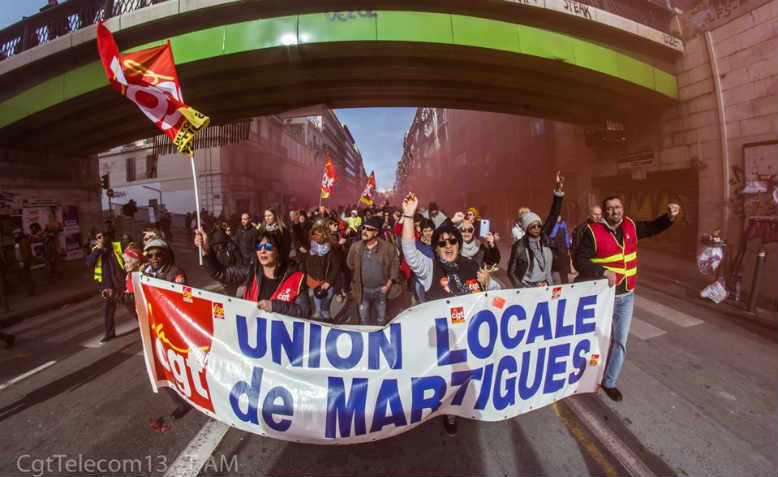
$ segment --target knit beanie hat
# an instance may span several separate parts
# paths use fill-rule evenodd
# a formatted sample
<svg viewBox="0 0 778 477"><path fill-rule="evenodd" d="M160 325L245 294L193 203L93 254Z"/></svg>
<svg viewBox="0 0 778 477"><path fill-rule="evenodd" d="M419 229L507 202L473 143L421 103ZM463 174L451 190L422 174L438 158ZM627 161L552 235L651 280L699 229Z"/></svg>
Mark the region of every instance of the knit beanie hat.
<svg viewBox="0 0 778 477"><path fill-rule="evenodd" d="M536 213L532 212L526 212L521 218L521 226L523 230L527 231L529 226L536 221L543 223L540 218Z"/></svg>

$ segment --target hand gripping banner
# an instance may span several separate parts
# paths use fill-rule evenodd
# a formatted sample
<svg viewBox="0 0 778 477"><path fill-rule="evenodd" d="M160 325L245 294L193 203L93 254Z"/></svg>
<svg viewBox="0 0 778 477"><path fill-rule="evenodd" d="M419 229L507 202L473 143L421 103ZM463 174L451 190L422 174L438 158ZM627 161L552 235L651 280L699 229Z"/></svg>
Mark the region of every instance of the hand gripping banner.
<svg viewBox="0 0 778 477"><path fill-rule="evenodd" d="M255 303L134 274L133 278L145 359L152 387L170 386L200 411L241 430L284 440L321 444L349 444L386 438L409 430L432 417L444 414L485 421L503 421L575 394L596 392L603 377L610 337L614 290L603 280L550 287L480 293L424 303L408 309L384 327L331 325L264 312Z"/></svg>
<svg viewBox="0 0 778 477"><path fill-rule="evenodd" d="M100 22L97 27L97 40L99 53L108 79L112 86L137 105L143 113L171 139L179 151L186 154L193 154L192 141L196 132L207 127L211 119L183 103L182 94L169 41L165 45L125 54L120 54L111 32Z"/></svg>

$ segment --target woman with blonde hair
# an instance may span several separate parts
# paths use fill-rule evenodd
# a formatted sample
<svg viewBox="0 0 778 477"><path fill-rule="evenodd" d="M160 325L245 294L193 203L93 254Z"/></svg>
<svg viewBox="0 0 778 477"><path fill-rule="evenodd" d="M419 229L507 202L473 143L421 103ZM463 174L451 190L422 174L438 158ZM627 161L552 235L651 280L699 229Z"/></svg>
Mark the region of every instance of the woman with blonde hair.
<svg viewBox="0 0 778 477"><path fill-rule="evenodd" d="M514 243L522 239L526 231L521 227L521 222L522 218L525 214L530 212L529 208L525 206L521 206L518 210L517 218L512 229L512 236Z"/></svg>

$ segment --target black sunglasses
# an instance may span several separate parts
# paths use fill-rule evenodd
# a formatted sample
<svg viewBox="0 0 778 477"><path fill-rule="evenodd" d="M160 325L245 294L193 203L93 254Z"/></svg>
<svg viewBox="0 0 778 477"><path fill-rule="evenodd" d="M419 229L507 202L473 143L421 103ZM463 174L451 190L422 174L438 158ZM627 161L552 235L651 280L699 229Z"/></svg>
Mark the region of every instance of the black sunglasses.
<svg viewBox="0 0 778 477"><path fill-rule="evenodd" d="M447 244L452 246L458 243L458 240L455 238L450 238L446 239L441 239L438 243L438 247L445 247Z"/></svg>
<svg viewBox="0 0 778 477"><path fill-rule="evenodd" d="M374 232L378 231L378 229L371 226L365 226L364 225L363 230L370 232Z"/></svg>
<svg viewBox="0 0 778 477"><path fill-rule="evenodd" d="M162 258L166 255L165 254L164 252L149 252L148 254L147 252L147 257L151 259L156 258Z"/></svg>
<svg viewBox="0 0 778 477"><path fill-rule="evenodd" d="M464 233L472 233L474 232L474 228L470 227L468 228L464 228L460 230Z"/></svg>

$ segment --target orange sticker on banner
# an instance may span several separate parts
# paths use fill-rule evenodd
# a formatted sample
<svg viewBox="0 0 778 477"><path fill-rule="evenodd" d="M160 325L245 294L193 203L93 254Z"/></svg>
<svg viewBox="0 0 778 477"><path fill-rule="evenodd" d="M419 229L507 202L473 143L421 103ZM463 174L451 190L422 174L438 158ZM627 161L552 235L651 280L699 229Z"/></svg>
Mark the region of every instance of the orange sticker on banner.
<svg viewBox="0 0 778 477"><path fill-rule="evenodd" d="M213 302L212 305L213 318L216 319L224 319L224 307L223 303Z"/></svg>
<svg viewBox="0 0 778 477"><path fill-rule="evenodd" d="M494 297L491 304L497 308L502 309L506 302L507 301L503 298L498 296L499 297Z"/></svg>
<svg viewBox="0 0 778 477"><path fill-rule="evenodd" d="M592 365L593 366L598 364L599 362L599 354L594 354L590 357L589 364L590 365Z"/></svg>
<svg viewBox="0 0 778 477"><path fill-rule="evenodd" d="M562 290L562 287L554 287L552 290L552 300L560 298Z"/></svg>
<svg viewBox="0 0 778 477"><path fill-rule="evenodd" d="M192 288L190 287L182 287L183 301L189 303L193 303L192 294Z"/></svg>
<svg viewBox="0 0 778 477"><path fill-rule="evenodd" d="M454 307L450 309L451 323L454 324L465 323L465 313L463 307Z"/></svg>

